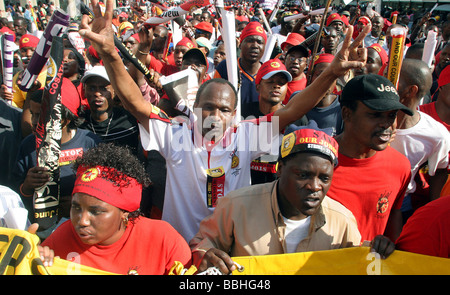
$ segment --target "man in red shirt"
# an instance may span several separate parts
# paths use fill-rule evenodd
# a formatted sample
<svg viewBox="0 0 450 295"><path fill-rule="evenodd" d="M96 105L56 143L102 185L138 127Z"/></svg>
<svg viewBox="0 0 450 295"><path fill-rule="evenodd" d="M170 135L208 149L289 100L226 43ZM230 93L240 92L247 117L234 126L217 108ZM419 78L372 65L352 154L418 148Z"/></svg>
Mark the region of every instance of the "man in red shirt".
<svg viewBox="0 0 450 295"><path fill-rule="evenodd" d="M374 74L369 74L356 77L349 81L342 92L341 100L342 116L344 123L344 131L335 138L339 144L339 164L335 170L333 182L327 195L340 202L350 210L355 215L362 238L362 242L371 240L378 235L385 235L393 241L397 239L400 233L402 224L402 217L400 209L404 195L411 177L411 169L409 161L406 157L389 146L395 128L394 124L398 110L412 116L412 111L399 102L399 97L394 85L387 78Z"/></svg>
<svg viewBox="0 0 450 295"><path fill-rule="evenodd" d="M409 218L402 231L400 236L396 242L396 248L403 251L446 258L450 258L450 231L448 230L450 226L450 196L445 196L431 202L420 208Z"/></svg>
<svg viewBox="0 0 450 295"><path fill-rule="evenodd" d="M419 110L426 113L442 124L450 131L450 66L446 66L442 71L439 77L438 82L438 88L439 92L437 100L428 104L423 105L419 106Z"/></svg>
<svg viewBox="0 0 450 295"><path fill-rule="evenodd" d="M290 73L292 77L292 81L289 82L287 86L287 90L285 98L282 104L287 104L292 94L296 91L302 90L306 87L307 81L306 76L304 72L307 65L307 59L309 55L309 50L301 44L290 48L286 53L285 62L286 69Z"/></svg>

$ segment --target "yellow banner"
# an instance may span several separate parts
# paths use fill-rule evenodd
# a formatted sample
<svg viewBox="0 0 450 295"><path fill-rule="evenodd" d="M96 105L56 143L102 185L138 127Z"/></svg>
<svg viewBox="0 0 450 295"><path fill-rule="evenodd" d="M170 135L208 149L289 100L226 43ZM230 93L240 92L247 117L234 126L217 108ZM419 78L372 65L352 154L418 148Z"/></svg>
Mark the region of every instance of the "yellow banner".
<svg viewBox="0 0 450 295"><path fill-rule="evenodd" d="M58 258L55 258L52 266L47 268L43 266L37 246L39 239L36 235L27 232L27 231L11 229L0 227L0 274L5 275L102 275L113 274Z"/></svg>
<svg viewBox="0 0 450 295"><path fill-rule="evenodd" d="M369 247L356 247L341 249L324 251L308 252L288 254L259 256L239 257L232 257L233 261L244 267L243 272L234 271L232 275L450 275L450 259L423 255L396 250L386 259L381 259L378 254L370 252Z"/></svg>
<svg viewBox="0 0 450 295"><path fill-rule="evenodd" d="M371 253L367 246L334 250L274 255L239 257L232 257L233 261L244 267L242 272L234 271L232 275L450 275L450 259L423 255L396 250L386 259L382 259L375 253ZM112 275L114 274L58 258L54 259L53 267L44 267L39 255L37 245L40 239L35 235L21 230L9 229L0 227L0 274L7 275ZM179 263L174 265L171 274L182 274L183 266ZM196 270L193 266L185 274L194 274Z"/></svg>

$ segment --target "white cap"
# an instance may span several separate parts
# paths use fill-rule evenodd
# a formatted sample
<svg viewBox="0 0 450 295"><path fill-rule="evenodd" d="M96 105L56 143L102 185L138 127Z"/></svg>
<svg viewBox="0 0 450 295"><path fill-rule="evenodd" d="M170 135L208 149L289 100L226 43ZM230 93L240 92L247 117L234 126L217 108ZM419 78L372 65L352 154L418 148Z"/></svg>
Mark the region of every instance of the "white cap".
<svg viewBox="0 0 450 295"><path fill-rule="evenodd" d="M85 73L81 80L81 83L85 83L89 78L96 76L100 77L110 82L108 75L104 66L94 66L93 68L86 72Z"/></svg>

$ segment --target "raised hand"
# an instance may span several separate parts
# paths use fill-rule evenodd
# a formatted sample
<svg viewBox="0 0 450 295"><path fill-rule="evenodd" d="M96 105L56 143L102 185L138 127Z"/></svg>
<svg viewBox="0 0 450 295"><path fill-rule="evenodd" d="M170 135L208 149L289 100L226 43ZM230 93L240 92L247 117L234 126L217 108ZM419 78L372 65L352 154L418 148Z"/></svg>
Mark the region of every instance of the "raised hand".
<svg viewBox="0 0 450 295"><path fill-rule="evenodd" d="M93 8L94 18L92 21L88 15L83 15L79 32L80 35L90 40L94 48L96 49L100 56L110 55L116 53L114 42L114 33L112 28L112 24L113 4L112 0L106 0L106 9L103 16L101 10L98 0L90 0Z"/></svg>
<svg viewBox="0 0 450 295"><path fill-rule="evenodd" d="M369 23L360 33L356 39L352 42L351 40L353 32L353 28L354 27L350 26L345 37L342 48L336 55L333 61L330 65L330 70L332 70L333 74L338 77L342 76L346 74L348 70L356 68L361 68L365 66L367 58L367 49L362 46L364 38L371 30L371 26Z"/></svg>

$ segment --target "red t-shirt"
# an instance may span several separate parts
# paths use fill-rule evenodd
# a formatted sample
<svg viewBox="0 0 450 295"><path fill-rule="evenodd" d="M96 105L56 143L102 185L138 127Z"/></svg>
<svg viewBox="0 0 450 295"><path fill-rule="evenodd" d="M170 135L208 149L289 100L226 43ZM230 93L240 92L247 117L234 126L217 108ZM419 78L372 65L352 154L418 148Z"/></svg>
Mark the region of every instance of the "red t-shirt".
<svg viewBox="0 0 450 295"><path fill-rule="evenodd" d="M291 95L296 91L297 91L305 89L307 83L307 79L305 76L304 78L297 81L294 81L288 82L287 86L287 90L285 98L283 102L283 104L287 104L289 100Z"/></svg>
<svg viewBox="0 0 450 295"><path fill-rule="evenodd" d="M48 246L55 251L55 255L67 260L71 260L86 266L118 274L127 274L131 273L145 275L158 275L167 274L175 261L179 261L184 265L190 265L191 259L191 252L187 243L177 231L165 221L151 219L140 217L133 223L129 222L126 230L122 237L112 245L104 246L96 245L90 246L82 242L79 238L70 220L62 224L42 243L42 246ZM74 257L73 253L77 253L79 255Z"/></svg>
<svg viewBox="0 0 450 295"><path fill-rule="evenodd" d="M415 211L404 226L401 234L396 243L396 248L400 250L421 254L441 257L446 258L450 258L450 196L446 196L431 202Z"/></svg>
<svg viewBox="0 0 450 295"><path fill-rule="evenodd" d="M385 230L391 210L401 208L404 195L411 177L411 169L409 160L403 155L391 147L387 147L384 151L379 151L373 156L366 159L356 159L350 158L340 153L338 155L338 165L335 169L333 176L332 183L327 195L333 199L341 203L353 213L357 221L358 227L362 237L362 242L366 241L371 241L377 235L383 234Z"/></svg>
<svg viewBox="0 0 450 295"><path fill-rule="evenodd" d="M441 123L450 131L450 124L445 123L439 116L437 113L436 108L436 102L431 102L433 103L430 103L419 106L419 110L429 115L437 121Z"/></svg>
<svg viewBox="0 0 450 295"><path fill-rule="evenodd" d="M151 56L150 61L150 63L148 67L150 69L154 69L156 72L161 73L162 69L164 65L162 62L152 55L149 56Z"/></svg>

